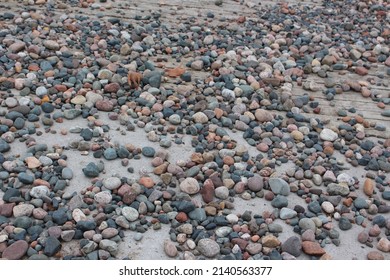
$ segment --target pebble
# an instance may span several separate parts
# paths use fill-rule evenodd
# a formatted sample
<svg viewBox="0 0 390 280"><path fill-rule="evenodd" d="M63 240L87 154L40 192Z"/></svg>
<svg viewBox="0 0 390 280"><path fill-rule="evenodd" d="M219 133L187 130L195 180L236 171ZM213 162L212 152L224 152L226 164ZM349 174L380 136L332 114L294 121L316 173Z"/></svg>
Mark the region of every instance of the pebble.
<svg viewBox="0 0 390 280"><path fill-rule="evenodd" d="M270 178L269 183L270 187L274 194L278 195L278 194L286 196L288 196L290 192L290 187L287 182L280 178Z"/></svg>
<svg viewBox="0 0 390 280"><path fill-rule="evenodd" d="M190 194L195 194L199 192L200 191L200 187L198 182L196 179L192 178L187 178L181 182L180 185L180 190L185 193Z"/></svg>
<svg viewBox="0 0 390 280"><path fill-rule="evenodd" d="M291 236L282 244L281 248L283 252L286 252L296 257L300 256L302 253L302 243L299 237L295 236Z"/></svg>
<svg viewBox="0 0 390 280"><path fill-rule="evenodd" d="M50 257L54 256L57 252L59 252L61 248L61 244L59 240L57 238L50 236L46 239L46 241L44 247L44 253L45 255Z"/></svg>
<svg viewBox="0 0 390 280"><path fill-rule="evenodd" d="M165 252L167 256L173 258L177 256L178 252L178 251L175 245L172 241L168 240L164 240L164 245L163 243L164 248L164 252Z"/></svg>
<svg viewBox="0 0 390 280"><path fill-rule="evenodd" d="M321 131L320 136L321 140L334 142L334 141L338 139L338 134L335 132L327 128L325 128Z"/></svg>
<svg viewBox="0 0 390 280"><path fill-rule="evenodd" d="M339 221L339 227L340 229L346 231L344 230L348 230L352 228L352 224L351 223L347 218L343 217L341 217Z"/></svg>
<svg viewBox="0 0 390 280"><path fill-rule="evenodd" d="M367 253L367 259L370 260L383 260L385 259L383 254L377 251L369 251L371 252Z"/></svg>
<svg viewBox="0 0 390 280"><path fill-rule="evenodd" d="M2 258L9 260L20 260L26 253L29 247L28 243L26 241L22 240L19 240L17 241L6 248L5 249L2 253Z"/></svg>
<svg viewBox="0 0 390 280"><path fill-rule="evenodd" d="M261 176L256 175L250 178L249 177L247 184L248 184L248 188L252 191L257 192L262 190L264 186L263 179Z"/></svg>
<svg viewBox="0 0 390 280"><path fill-rule="evenodd" d="M138 219L139 215L138 211L135 209L131 207L127 207L127 206L122 208L122 215L130 222L132 222Z"/></svg>
<svg viewBox="0 0 390 280"><path fill-rule="evenodd" d="M196 248L200 253L206 257L211 258L212 258L219 254L220 250L218 243L213 240L208 238L206 238L199 240L199 241Z"/></svg>
<svg viewBox="0 0 390 280"><path fill-rule="evenodd" d="M325 254L326 252L320 245L319 243L310 241L304 241L303 240L302 245L303 252L309 255L320 256Z"/></svg>
<svg viewBox="0 0 390 280"><path fill-rule="evenodd" d="M110 177L103 179L103 181L102 182L104 187L109 190L113 190L118 189L121 185L122 184L120 179L116 177Z"/></svg>

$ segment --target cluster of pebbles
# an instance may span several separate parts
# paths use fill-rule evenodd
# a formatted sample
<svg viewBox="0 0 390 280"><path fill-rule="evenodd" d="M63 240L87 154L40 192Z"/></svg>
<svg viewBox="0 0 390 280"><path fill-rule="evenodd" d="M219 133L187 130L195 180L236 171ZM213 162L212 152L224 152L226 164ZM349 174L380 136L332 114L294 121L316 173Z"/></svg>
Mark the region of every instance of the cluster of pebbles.
<svg viewBox="0 0 390 280"><path fill-rule="evenodd" d="M8 259L115 259L125 233L130 232L135 240L141 242L145 231L154 231L157 236L163 224L170 225L169 235L162 245L167 257L185 259L294 259L298 258L331 259L327 245L342 246L339 235L355 226L361 228L358 236L350 236L357 244L371 248L364 259L390 259L390 192L388 175L390 171L390 140L365 136L367 128L384 131L390 127L371 123L353 110L339 110L340 123L321 121L321 107L311 93L321 91L330 103L339 94L353 91L377 105L383 118L390 118L390 96L376 93L373 86L388 87L390 71L389 6L385 1L326 1L319 7L291 4L266 6L242 0L242 6L250 6L253 12L250 17L239 12L230 18L218 17L211 11L200 11L198 16L178 16L172 24L162 22L164 17L172 17L156 10L145 16L138 15L134 18L104 17L105 1L72 1L25 1L22 8L0 6L0 214L0 258ZM79 167L91 183L78 192L66 193L67 188L78 180L69 166L67 153L72 150L90 158L89 163ZM66 146L44 142L44 135L56 133L52 127L67 122L77 123L83 118L89 125L58 130L58 139L79 133L80 140L70 141ZM152 173L142 169L136 177L116 176L109 163L119 160L130 175L140 158L148 158ZM270 202L271 207L254 212L235 208L236 199ZM191 157L171 161L170 147L184 145L184 137L190 137ZM118 143L108 136L111 121L117 123L129 137L128 143ZM144 74L140 87L131 89L126 78L130 70ZM147 139L142 147L131 143L132 132L145 129ZM293 229L294 235L281 242L278 237L284 229L280 222ZM179 68L178 76L166 75L163 67L169 63ZM356 79L334 79L334 74L356 73ZM67 254L63 249L68 242L74 242L72 254ZM24 143L26 149L22 152L13 148L15 142ZM232 1L215 1L216 7L222 9ZM275 171L287 164L295 166L280 174ZM66 13L66 9L77 7L78 13ZM302 203L292 204L291 197L298 197ZM364 178L357 178L357 169L363 170ZM108 115L109 122L102 121L101 115ZM300 96L292 94L298 89L304 93Z"/></svg>

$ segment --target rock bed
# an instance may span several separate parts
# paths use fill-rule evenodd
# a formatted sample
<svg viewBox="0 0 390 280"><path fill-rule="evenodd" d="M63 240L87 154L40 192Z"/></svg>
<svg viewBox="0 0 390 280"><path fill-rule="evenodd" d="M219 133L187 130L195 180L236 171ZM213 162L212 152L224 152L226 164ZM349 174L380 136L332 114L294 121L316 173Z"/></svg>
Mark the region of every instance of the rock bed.
<svg viewBox="0 0 390 280"><path fill-rule="evenodd" d="M0 13L0 135L0 256L4 259L115 259L126 233L130 232L134 240L141 242L146 231L158 232L165 224L171 228L161 245L167 258L194 259L292 259L299 258L332 259L326 248L331 244L342 247L340 236L355 226L361 229L358 235L349 237L356 245L371 248L362 259L390 259L390 194L388 174L390 170L390 138L373 138L366 135L367 130L387 132L390 97L388 90L390 70L389 27L389 5L383 2L329 1L313 9L306 5L284 4L264 6L248 1L214 1L213 9L235 3L252 10L251 16L237 12L232 19L201 11L198 17L181 15L174 19L174 24L166 23L168 16L157 10L131 19L102 16L113 8L112 4L71 1L56 3L41 1L27 1L28 5ZM321 106L314 96L319 91L331 105L337 96L353 92L376 106L386 124L373 122L364 118L353 108L338 110L339 123L329 122L320 117ZM77 171L69 167L68 154L75 152L89 161L77 167L90 182L77 192L66 191L80 179L74 175ZM234 208L238 198L248 201L266 201L271 207L259 207L254 211ZM127 75L134 72L143 73L140 87L130 88ZM145 142L139 145L131 139L139 129L145 132ZM110 167L117 160L129 175L121 175ZM287 226L295 233L282 242L279 237ZM58 143L46 143L45 135L58 135ZM114 129L127 140L109 137ZM71 253L64 250L68 243L75 245ZM276 172L288 164L294 164L281 173ZM179 151L191 147L189 156ZM292 196L298 196L300 203L292 203ZM93 10L101 11L97 17L90 15ZM71 135L78 135L77 140L68 140ZM22 150L16 149L18 143L25 146ZM138 166L142 159L147 165ZM59 13L71 9L73 13ZM363 169L363 178L357 177Z"/></svg>

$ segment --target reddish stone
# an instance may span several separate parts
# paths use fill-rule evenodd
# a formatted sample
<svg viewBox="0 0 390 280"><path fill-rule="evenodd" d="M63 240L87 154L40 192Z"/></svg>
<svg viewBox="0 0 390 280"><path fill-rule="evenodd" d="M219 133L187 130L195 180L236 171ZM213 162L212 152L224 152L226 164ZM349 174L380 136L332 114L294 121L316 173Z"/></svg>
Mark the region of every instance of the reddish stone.
<svg viewBox="0 0 390 280"><path fill-rule="evenodd" d="M364 193L368 196L372 196L374 191L375 185L375 181L374 181L371 179L367 178L364 182L363 189Z"/></svg>
<svg viewBox="0 0 390 280"><path fill-rule="evenodd" d="M310 241L303 241L302 244L302 248L304 252L305 253L309 255L322 255L326 253L324 249L321 247L319 243Z"/></svg>
<svg viewBox="0 0 390 280"><path fill-rule="evenodd" d="M6 204L0 205L0 214L1 216L10 217L13 215L13 209L15 205L15 203L8 203Z"/></svg>
<svg viewBox="0 0 390 280"><path fill-rule="evenodd" d="M240 248L241 250L245 250L245 249L249 242L243 239L239 238L233 238L231 242L235 245L236 243Z"/></svg>
<svg viewBox="0 0 390 280"><path fill-rule="evenodd" d="M28 249L29 246L27 242L23 240L18 240L5 249L2 255L2 256L4 259L13 260L18 260L22 258L26 253Z"/></svg>
<svg viewBox="0 0 390 280"><path fill-rule="evenodd" d="M188 218L187 214L183 212L179 212L176 216L175 218L177 221L183 223L181 222L185 222L189 219Z"/></svg>
<svg viewBox="0 0 390 280"><path fill-rule="evenodd" d="M123 203L128 204L128 205L132 203L136 199L137 195L138 194L129 191L124 194L122 199Z"/></svg>
<svg viewBox="0 0 390 280"><path fill-rule="evenodd" d="M363 76L368 74L368 69L367 69L364 67L360 66L355 68L355 73L357 73L359 75Z"/></svg>
<svg viewBox="0 0 390 280"><path fill-rule="evenodd" d="M121 186L117 191L118 195L122 196L122 197L127 193L131 191L131 187L129 185L125 184Z"/></svg>
<svg viewBox="0 0 390 280"><path fill-rule="evenodd" d="M68 90L67 86L60 84L56 85L55 84L55 89L60 92L64 92Z"/></svg>
<svg viewBox="0 0 390 280"><path fill-rule="evenodd" d="M111 83L104 86L104 88L105 92L114 93L115 93L120 89L120 85L117 83Z"/></svg>
<svg viewBox="0 0 390 280"><path fill-rule="evenodd" d="M212 201L213 201L215 191L213 181L209 179L207 179L204 183L203 187L200 192L202 196L203 200L205 203L209 203Z"/></svg>
<svg viewBox="0 0 390 280"><path fill-rule="evenodd" d="M381 253L377 251L372 251L367 254L367 259L370 260L384 260L384 255Z"/></svg>
<svg viewBox="0 0 390 280"><path fill-rule="evenodd" d="M145 186L143 187L149 188L153 187L155 184L155 183L152 178L148 177L143 177L139 179L139 184Z"/></svg>
<svg viewBox="0 0 390 280"><path fill-rule="evenodd" d="M99 110L102 111L107 111L105 112L112 111L114 106L113 105L111 101L107 100L99 100L95 103L95 107Z"/></svg>

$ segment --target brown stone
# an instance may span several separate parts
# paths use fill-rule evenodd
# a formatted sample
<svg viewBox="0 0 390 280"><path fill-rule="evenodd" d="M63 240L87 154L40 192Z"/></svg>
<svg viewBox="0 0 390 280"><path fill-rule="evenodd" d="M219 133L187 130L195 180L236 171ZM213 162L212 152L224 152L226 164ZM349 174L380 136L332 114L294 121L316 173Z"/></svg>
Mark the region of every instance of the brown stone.
<svg viewBox="0 0 390 280"><path fill-rule="evenodd" d="M367 254L367 259L370 260L384 260L384 255L381 253L377 251L372 251Z"/></svg>
<svg viewBox="0 0 390 280"><path fill-rule="evenodd" d="M153 187L155 184L155 183L152 178L148 177L141 177L139 180L139 184L145 186L143 187L149 188Z"/></svg>
<svg viewBox="0 0 390 280"><path fill-rule="evenodd" d="M110 83L104 86L104 91L110 93L115 93L120 89L120 85L117 83Z"/></svg>
<svg viewBox="0 0 390 280"><path fill-rule="evenodd" d="M363 76L368 74L368 69L367 69L364 67L360 66L355 68L355 73L359 75Z"/></svg>
<svg viewBox="0 0 390 280"><path fill-rule="evenodd" d="M2 256L4 259L13 260L18 260L22 258L26 253L28 249L29 246L27 242L23 240L18 240L5 249L2 255Z"/></svg>
<svg viewBox="0 0 390 280"><path fill-rule="evenodd" d="M386 237L382 237L379 241L377 245L377 249L383 252L390 252L390 242Z"/></svg>
<svg viewBox="0 0 390 280"><path fill-rule="evenodd" d="M231 242L235 245L236 243L240 248L241 250L245 250L245 249L247 246L249 242L243 239L239 238L233 238Z"/></svg>
<svg viewBox="0 0 390 280"><path fill-rule="evenodd" d="M170 163L166 162L156 167L153 172L155 173L153 174L160 175L166 172L169 164Z"/></svg>
<svg viewBox="0 0 390 280"><path fill-rule="evenodd" d="M376 237L380 235L381 231L381 230L377 224L376 224L371 228L370 228L369 232L369 236L374 237Z"/></svg>
<svg viewBox="0 0 390 280"><path fill-rule="evenodd" d="M126 204L128 205L132 203L136 199L137 195L136 193L129 191L130 192L126 192L123 196L122 201Z"/></svg>
<svg viewBox="0 0 390 280"><path fill-rule="evenodd" d="M127 193L131 191L131 187L127 184L124 184L117 190L118 194L119 195L123 197L126 193Z"/></svg>
<svg viewBox="0 0 390 280"><path fill-rule="evenodd" d="M185 222L189 219L188 218L187 214L183 212L180 212L176 215L175 219L179 222Z"/></svg>
<svg viewBox="0 0 390 280"><path fill-rule="evenodd" d="M209 179L207 179L204 183L203 187L200 192L203 200L205 203L209 203L214 200L212 199L214 198L215 190L213 182Z"/></svg>
<svg viewBox="0 0 390 280"><path fill-rule="evenodd" d="M310 241L304 241L302 242L302 246L304 253L305 253L309 255L322 255L326 253L326 251L321 247L319 243Z"/></svg>
<svg viewBox="0 0 390 280"><path fill-rule="evenodd" d="M217 209L215 207L211 206L205 206L205 211L208 216L215 216L217 213Z"/></svg>
<svg viewBox="0 0 390 280"><path fill-rule="evenodd" d="M13 213L13 209L15 205L15 203L5 203L7 204L0 205L0 215L3 216L7 217L11 217Z"/></svg>
<svg viewBox="0 0 390 280"><path fill-rule="evenodd" d="M278 247L281 243L279 239L278 241L278 238L271 234L269 235L264 236L261 240L262 245L265 247L273 248Z"/></svg>
<svg viewBox="0 0 390 280"><path fill-rule="evenodd" d="M38 159L34 157L28 157L25 159L25 163L26 162L29 169L39 168L37 167L41 166L41 162Z"/></svg>
<svg viewBox="0 0 390 280"><path fill-rule="evenodd" d="M95 106L98 110L102 111L106 111L107 112L112 111L114 106L113 105L111 101L107 100L98 100L97 102L96 100Z"/></svg>
<svg viewBox="0 0 390 280"><path fill-rule="evenodd" d="M358 236L358 241L363 244L365 244L367 241L369 237L368 233L365 231L363 231L359 233Z"/></svg>
<svg viewBox="0 0 390 280"><path fill-rule="evenodd" d="M374 181L371 179L367 178L364 182L363 186L363 190L366 195L368 196L372 196L374 191L375 185L375 181Z"/></svg>

